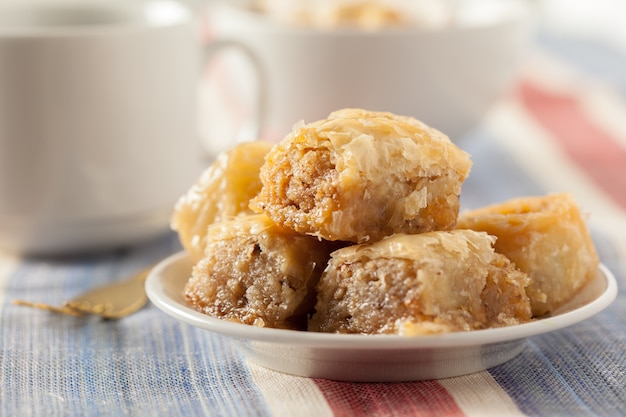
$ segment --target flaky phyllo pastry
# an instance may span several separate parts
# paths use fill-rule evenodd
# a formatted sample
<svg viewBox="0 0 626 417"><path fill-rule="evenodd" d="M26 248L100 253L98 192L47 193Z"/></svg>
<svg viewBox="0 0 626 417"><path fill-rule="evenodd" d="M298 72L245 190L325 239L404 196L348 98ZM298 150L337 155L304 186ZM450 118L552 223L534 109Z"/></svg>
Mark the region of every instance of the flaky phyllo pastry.
<svg viewBox="0 0 626 417"><path fill-rule="evenodd" d="M210 224L223 220L227 220L241 214L249 214L253 212L248 208L249 200L257 194L262 186L259 177L259 171L265 156L273 144L266 142L259 141L248 143L242 143L225 152L221 153L211 165L181 198L177 201L171 221L171 228L177 232L183 246L196 261L200 260L204 255L206 230Z"/></svg>
<svg viewBox="0 0 626 417"><path fill-rule="evenodd" d="M597 274L599 261L594 245L579 208L572 195L567 193L562 193L540 197L522 197L463 213L460 217L458 227L484 231L496 237L495 249L513 261L520 270L528 274L531 279L527 292L530 298L534 315L539 316L549 313L568 301L588 282Z"/></svg>
<svg viewBox="0 0 626 417"><path fill-rule="evenodd" d="M325 242L281 228L263 214L242 216L229 221L215 223L208 227L206 239L206 256L194 267L191 278L185 288L185 297L196 309L210 315L262 327L301 329L306 328L306 318L316 300L314 289L328 258L328 248Z"/></svg>
<svg viewBox="0 0 626 417"><path fill-rule="evenodd" d="M470 157L440 132L412 118L357 109L345 109L332 113L329 118L308 124L301 123L282 141L273 145L259 142L237 145L218 159L176 204L171 222L195 264L183 294L192 307L210 316L256 326L340 333L420 335L491 328L519 324L552 311L569 300L597 273L598 259L590 235L572 197L566 194L518 199L459 215L461 187L471 168Z"/></svg>
<svg viewBox="0 0 626 417"><path fill-rule="evenodd" d="M397 333L410 335L470 330L521 323L531 318L530 306L524 288L528 282L528 276L515 269L505 257L494 252L492 245L495 238L486 234L467 230L457 230L449 232L443 231L410 235L398 234L372 244L354 245L335 251L318 285L318 299L315 313L309 323L309 330L344 333Z"/></svg>
<svg viewBox="0 0 626 417"><path fill-rule="evenodd" d="M462 185L472 165L469 156L452 143L444 134L414 119L390 114L353 109L347 109L332 113L328 119L296 127L292 133L270 151L261 170L262 190L251 204L255 210L264 212L277 223L300 233L313 235L324 239L357 242L375 241L395 233L418 233L437 230L448 230L454 228L459 208L459 197Z"/></svg>

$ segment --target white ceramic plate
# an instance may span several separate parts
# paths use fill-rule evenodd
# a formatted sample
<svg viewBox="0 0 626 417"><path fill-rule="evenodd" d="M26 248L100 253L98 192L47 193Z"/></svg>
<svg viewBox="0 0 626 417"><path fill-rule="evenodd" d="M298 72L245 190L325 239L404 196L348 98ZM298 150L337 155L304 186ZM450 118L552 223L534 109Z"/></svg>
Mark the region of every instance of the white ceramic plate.
<svg viewBox="0 0 626 417"><path fill-rule="evenodd" d="M533 322L502 328L415 337L388 335L351 335L318 333L255 327L214 318L198 312L188 306L183 297L183 288L190 275L192 261L183 251L164 260L153 269L146 282L146 289L149 299L162 311L185 323L230 337L242 350L249 360L265 367L294 375L349 381L406 381L444 378L476 372L504 363L521 352L526 338L560 329L591 317L607 307L616 297L617 287L614 275L602 264L596 277L569 303L553 315Z"/></svg>

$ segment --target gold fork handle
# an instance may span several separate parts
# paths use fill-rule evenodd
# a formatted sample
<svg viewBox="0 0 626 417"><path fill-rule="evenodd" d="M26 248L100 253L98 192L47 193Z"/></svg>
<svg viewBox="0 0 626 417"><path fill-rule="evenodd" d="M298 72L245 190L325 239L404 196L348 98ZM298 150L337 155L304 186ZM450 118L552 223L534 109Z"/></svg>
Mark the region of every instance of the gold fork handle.
<svg viewBox="0 0 626 417"><path fill-rule="evenodd" d="M88 314L94 314L107 319L119 319L135 312L145 305L147 301L147 297L143 288L143 285L153 267L149 267L133 275L130 279L115 283L102 286L89 291L71 300L64 303L61 307L40 303L31 302L17 299L13 301L14 304L44 310L55 313L70 315L78 317Z"/></svg>
<svg viewBox="0 0 626 417"><path fill-rule="evenodd" d="M70 315L78 317L83 315L84 313L82 312L67 306L58 307L42 303L36 303L23 300L15 299L12 304L33 308L40 309L48 311L55 313L64 314Z"/></svg>

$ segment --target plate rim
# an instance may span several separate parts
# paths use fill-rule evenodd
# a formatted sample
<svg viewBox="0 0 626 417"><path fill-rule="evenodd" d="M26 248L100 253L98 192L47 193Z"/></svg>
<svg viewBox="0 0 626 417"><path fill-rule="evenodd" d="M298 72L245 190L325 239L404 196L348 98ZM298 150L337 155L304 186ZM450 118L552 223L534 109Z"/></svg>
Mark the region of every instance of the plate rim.
<svg viewBox="0 0 626 417"><path fill-rule="evenodd" d="M146 280L145 287L147 296L156 307L171 317L193 326L229 337L243 340L319 348L340 349L383 349L388 350L438 348L463 348L503 342L510 342L562 329L583 321L599 313L611 304L617 296L618 289L616 280L612 272L603 264L599 263L599 271L604 279L605 288L598 297L588 303L561 314L517 325L489 329L416 336L387 335L342 334L311 332L269 328L262 328L212 317L197 311L170 296L168 292L167 270L188 262L191 269L192 261L186 251L180 251L165 258L152 269Z"/></svg>

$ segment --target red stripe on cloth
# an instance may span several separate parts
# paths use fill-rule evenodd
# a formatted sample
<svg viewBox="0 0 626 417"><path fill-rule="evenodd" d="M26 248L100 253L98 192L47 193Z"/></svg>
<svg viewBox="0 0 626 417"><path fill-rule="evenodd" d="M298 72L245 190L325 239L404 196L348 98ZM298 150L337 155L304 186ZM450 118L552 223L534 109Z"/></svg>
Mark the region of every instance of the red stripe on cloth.
<svg viewBox="0 0 626 417"><path fill-rule="evenodd" d="M548 130L567 156L585 171L590 178L620 206L626 210L626 150L613 138L590 120L585 113L581 105L578 97L544 89L529 81L523 81L520 86L521 101L530 113L544 128Z"/></svg>
<svg viewBox="0 0 626 417"><path fill-rule="evenodd" d="M451 395L437 381L425 381L405 383L360 383L338 382L316 379L315 382L325 397L335 417L344 417L361 415L376 416L455 417L464 417L465 415L457 405Z"/></svg>

